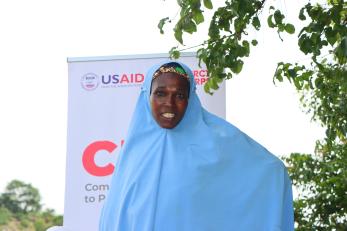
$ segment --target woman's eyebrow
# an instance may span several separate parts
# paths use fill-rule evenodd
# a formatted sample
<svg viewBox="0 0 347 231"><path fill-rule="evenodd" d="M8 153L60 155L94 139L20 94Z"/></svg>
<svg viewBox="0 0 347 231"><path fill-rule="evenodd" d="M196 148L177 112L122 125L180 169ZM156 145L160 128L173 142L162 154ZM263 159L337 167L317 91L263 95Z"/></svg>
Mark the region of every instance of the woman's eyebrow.
<svg viewBox="0 0 347 231"><path fill-rule="evenodd" d="M156 90L157 89L165 89L167 87L165 86L158 86L154 89Z"/></svg>
<svg viewBox="0 0 347 231"><path fill-rule="evenodd" d="M166 85L160 85L155 87L157 88L155 89L162 88L174 88L178 90L186 90L184 88L180 87L177 88Z"/></svg>

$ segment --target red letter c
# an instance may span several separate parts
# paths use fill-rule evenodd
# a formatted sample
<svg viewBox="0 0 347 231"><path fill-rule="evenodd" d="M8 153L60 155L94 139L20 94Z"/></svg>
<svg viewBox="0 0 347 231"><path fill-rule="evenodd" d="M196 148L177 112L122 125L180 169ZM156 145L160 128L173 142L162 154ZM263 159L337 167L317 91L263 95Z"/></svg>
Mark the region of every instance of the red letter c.
<svg viewBox="0 0 347 231"><path fill-rule="evenodd" d="M105 166L97 166L95 162L95 156L97 152L101 150L105 150L109 152L110 153L112 153L117 146L117 145L109 141L96 141L87 146L83 154L82 161L84 167L86 171L92 175L97 176L105 176L110 175L113 173L114 169L114 165L110 163Z"/></svg>

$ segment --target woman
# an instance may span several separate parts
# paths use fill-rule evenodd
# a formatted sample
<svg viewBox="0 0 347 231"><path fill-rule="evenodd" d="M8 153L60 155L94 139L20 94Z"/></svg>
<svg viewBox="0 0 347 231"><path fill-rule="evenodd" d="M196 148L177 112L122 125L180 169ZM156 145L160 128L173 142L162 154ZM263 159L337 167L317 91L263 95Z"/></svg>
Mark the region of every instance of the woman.
<svg viewBox="0 0 347 231"><path fill-rule="evenodd" d="M125 144L119 158L109 194L100 218L100 231L175 231L222 231L226 230L251 231L293 230L293 218L291 184L286 170L281 161L252 139L229 123L203 109L196 93L194 80L191 70L181 62L166 62L155 66L148 72L136 106Z"/></svg>

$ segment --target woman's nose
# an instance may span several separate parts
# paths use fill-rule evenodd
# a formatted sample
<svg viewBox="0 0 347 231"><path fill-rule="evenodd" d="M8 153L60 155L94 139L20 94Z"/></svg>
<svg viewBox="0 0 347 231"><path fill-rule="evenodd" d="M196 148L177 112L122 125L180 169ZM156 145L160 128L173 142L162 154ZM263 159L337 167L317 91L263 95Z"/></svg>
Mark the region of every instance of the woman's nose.
<svg viewBox="0 0 347 231"><path fill-rule="evenodd" d="M167 105L171 106L174 105L175 101L175 97L172 95L168 95L166 98L164 103Z"/></svg>

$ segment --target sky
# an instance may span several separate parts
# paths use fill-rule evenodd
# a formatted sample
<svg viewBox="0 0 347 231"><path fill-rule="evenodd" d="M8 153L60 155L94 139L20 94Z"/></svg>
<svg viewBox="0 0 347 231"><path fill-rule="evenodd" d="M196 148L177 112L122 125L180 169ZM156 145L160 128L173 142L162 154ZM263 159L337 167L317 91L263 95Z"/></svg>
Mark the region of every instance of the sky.
<svg viewBox="0 0 347 231"><path fill-rule="evenodd" d="M165 53L178 43L174 40L169 24L164 35L160 35L157 25L160 19L167 16L174 17L177 13L176 1L170 0L126 0L63 0L57 1L35 0L0 1L0 70L1 76L0 105L0 193L4 190L7 183L14 179L19 179L39 189L45 207L52 208L62 215L64 204L65 170L66 149L68 86L67 57L79 57ZM308 58L301 55L296 44L296 35L284 37L284 42L280 41L275 31L268 29L264 22L264 29L257 33L250 32L259 42L258 46L251 50L251 56L246 60L242 73L227 82L227 120L235 125L262 144L276 155L287 155L292 152L313 153L315 140L323 137L324 130L317 124L310 122L310 115L306 115L300 107L298 93L287 83L273 84L272 77L278 61L307 62ZM298 14L298 3L281 0L273 4L280 8L289 20L295 21ZM206 35L206 25L202 25L200 34L183 37L187 47L199 44Z"/></svg>

